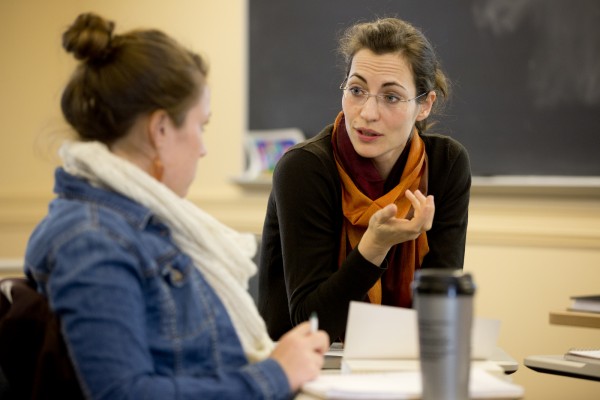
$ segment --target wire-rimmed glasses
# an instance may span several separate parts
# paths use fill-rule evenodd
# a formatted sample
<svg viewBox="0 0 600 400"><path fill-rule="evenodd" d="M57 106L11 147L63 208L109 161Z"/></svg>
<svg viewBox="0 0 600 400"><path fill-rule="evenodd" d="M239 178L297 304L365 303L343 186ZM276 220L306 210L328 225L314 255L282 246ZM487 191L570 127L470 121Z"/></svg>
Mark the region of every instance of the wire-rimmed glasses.
<svg viewBox="0 0 600 400"><path fill-rule="evenodd" d="M350 102L350 104L357 106L363 106L370 97L375 97L377 104L381 104L390 109L396 109L405 107L408 103L421 97L428 93L424 92L410 99L406 99L399 95L394 93L372 94L356 85L346 85L347 81L345 79L341 84L339 88L343 91L343 95L346 100Z"/></svg>

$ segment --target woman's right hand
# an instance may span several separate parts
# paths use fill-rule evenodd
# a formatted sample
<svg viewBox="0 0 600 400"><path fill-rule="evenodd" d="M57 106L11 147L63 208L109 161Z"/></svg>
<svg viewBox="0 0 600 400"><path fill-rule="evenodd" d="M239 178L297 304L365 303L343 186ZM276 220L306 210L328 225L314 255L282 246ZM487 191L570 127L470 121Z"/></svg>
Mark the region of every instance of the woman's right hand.
<svg viewBox="0 0 600 400"><path fill-rule="evenodd" d="M365 259L376 265L381 265L391 247L396 244L415 239L422 233L427 231L431 228L435 211L434 199L432 195L425 196L418 189L414 193L408 190L404 193L410 201L414 210L414 214L412 219L396 218L397 206L394 204L390 204L373 214L369 222L369 225L358 245L358 250Z"/></svg>
<svg viewBox="0 0 600 400"><path fill-rule="evenodd" d="M304 322L291 330L281 337L270 357L279 362L288 378L291 388L294 392L300 389L303 384L317 377L324 363L324 354L329 348L329 335L324 331L320 330L312 333L309 322Z"/></svg>

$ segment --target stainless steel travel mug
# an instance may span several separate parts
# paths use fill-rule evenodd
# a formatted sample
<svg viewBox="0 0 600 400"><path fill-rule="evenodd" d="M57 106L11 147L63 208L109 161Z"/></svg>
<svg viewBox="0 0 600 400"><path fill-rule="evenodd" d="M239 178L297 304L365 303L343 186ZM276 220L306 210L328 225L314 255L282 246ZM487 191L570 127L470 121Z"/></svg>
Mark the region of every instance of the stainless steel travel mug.
<svg viewBox="0 0 600 400"><path fill-rule="evenodd" d="M471 275L458 270L438 269L425 269L416 271L412 286L414 297L414 307L417 312L420 362L422 379L422 400L468 400L471 344L471 334L473 310L473 298L475 288Z"/></svg>

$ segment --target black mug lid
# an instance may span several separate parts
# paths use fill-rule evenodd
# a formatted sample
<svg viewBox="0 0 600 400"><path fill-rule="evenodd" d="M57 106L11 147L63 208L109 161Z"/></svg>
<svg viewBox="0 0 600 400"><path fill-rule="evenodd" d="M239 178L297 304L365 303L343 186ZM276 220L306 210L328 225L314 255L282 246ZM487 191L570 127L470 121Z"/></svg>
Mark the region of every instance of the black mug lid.
<svg viewBox="0 0 600 400"><path fill-rule="evenodd" d="M475 286L472 277L470 273L465 273L459 269L422 269L416 271L414 280L412 284L412 288L415 293L422 294L438 294L473 295L475 292Z"/></svg>

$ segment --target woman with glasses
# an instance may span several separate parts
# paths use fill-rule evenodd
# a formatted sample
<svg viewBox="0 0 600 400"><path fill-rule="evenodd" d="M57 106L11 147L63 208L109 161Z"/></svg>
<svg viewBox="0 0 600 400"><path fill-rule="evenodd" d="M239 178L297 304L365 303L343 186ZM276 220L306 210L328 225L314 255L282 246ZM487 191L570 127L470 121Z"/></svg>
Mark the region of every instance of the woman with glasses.
<svg viewBox="0 0 600 400"><path fill-rule="evenodd" d="M270 335L276 339L293 326L307 319L313 310L318 313L321 326L335 340L344 336L349 305L352 300L404 307L412 307L411 282L416 269L433 267L459 269L463 267L471 177L468 155L463 146L449 137L427 133L430 116L449 95L449 85L432 46L420 31L406 22L395 18L387 18L351 26L340 40L340 50L346 61L346 75L340 87L342 110L333 123L316 136L290 149L282 158L276 167L264 225L259 274L259 309L266 321Z"/></svg>

